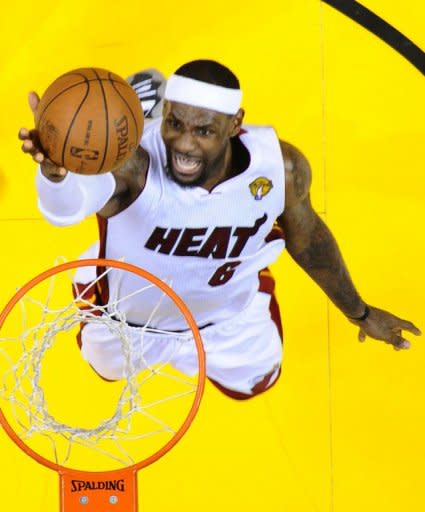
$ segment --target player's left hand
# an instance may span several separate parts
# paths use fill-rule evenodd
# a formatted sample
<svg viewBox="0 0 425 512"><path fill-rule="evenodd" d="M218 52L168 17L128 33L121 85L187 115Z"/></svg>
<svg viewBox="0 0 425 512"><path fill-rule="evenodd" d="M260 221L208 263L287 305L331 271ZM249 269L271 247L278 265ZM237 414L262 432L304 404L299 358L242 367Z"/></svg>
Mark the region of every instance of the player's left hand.
<svg viewBox="0 0 425 512"><path fill-rule="evenodd" d="M360 328L358 338L360 342L364 342L367 336L384 342L393 346L394 350L408 349L410 346L410 342L402 336L402 331L407 331L415 335L421 335L421 331L411 322L400 318L388 312L369 305L370 312L367 318L363 321L349 320Z"/></svg>

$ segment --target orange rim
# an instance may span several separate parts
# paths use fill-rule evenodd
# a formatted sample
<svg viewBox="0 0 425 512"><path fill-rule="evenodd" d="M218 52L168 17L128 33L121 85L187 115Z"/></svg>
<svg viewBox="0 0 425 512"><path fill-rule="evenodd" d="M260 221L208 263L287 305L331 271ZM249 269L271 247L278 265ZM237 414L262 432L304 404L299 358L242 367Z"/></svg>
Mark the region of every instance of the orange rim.
<svg viewBox="0 0 425 512"><path fill-rule="evenodd" d="M191 313L181 298L166 284L160 278L137 266L116 260L104 259L82 259L61 264L41 273L32 279L19 289L6 305L0 315L0 330L9 314L19 300L40 282L64 271L86 266L110 267L131 272L151 282L157 286L173 300L185 318L192 332L197 349L199 374L196 392L192 405L185 420L175 434L165 445L150 456L137 463L130 466L112 471L115 474L126 474L130 471L136 471L153 463L167 453L182 437L188 429L197 413L204 390L206 372L205 355L199 330ZM111 473L111 471L83 471L65 467L50 461L40 455L31 448L17 435L0 408L0 422L12 441L27 454L41 464L59 472L71 472L88 474L93 473Z"/></svg>

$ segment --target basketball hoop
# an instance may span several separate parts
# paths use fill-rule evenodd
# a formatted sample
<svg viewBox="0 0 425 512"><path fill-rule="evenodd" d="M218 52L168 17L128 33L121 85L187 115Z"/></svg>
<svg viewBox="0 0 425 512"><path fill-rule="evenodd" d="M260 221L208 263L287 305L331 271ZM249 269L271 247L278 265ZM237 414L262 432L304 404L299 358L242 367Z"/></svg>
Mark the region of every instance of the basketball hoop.
<svg viewBox="0 0 425 512"><path fill-rule="evenodd" d="M41 464L58 472L60 476L60 512L113 510L119 512L137 512L137 471L155 462L170 450L184 435L196 415L203 393L205 378L205 359L200 334L192 315L180 297L159 278L133 265L120 261L104 259L88 259L63 263L40 274L18 290L0 314L0 357L3 364L0 368L0 421L7 434L24 452ZM94 425L76 426L74 418L66 421L50 410L48 394L44 387L50 382L57 387L58 377L45 377L47 366L60 373L69 359L67 354L58 360L63 366L58 369L58 362L50 354L59 343L61 350L72 352L78 361L82 359L70 334L89 323L104 326L120 340L124 361L122 382L111 384L100 380L90 367L82 362L81 371L86 371L111 393L109 386L118 391L117 407L114 412ZM150 324L133 327L128 325L122 305L131 296L153 287L157 287L159 300L153 305ZM97 290L100 297L104 283L112 274L116 277L128 273L140 280L140 287L127 296L115 295L106 302L93 300L92 290ZM188 327L176 333L152 326L163 301L173 302ZM146 340L150 342L172 343L168 358L149 363L142 351ZM181 350L193 354L197 361L197 373L193 376L181 374L173 365ZM72 279L75 298L70 301L63 298ZM76 276L92 275L90 280L76 284ZM96 461L95 471L85 467L87 459ZM139 447L147 440L149 453Z"/></svg>

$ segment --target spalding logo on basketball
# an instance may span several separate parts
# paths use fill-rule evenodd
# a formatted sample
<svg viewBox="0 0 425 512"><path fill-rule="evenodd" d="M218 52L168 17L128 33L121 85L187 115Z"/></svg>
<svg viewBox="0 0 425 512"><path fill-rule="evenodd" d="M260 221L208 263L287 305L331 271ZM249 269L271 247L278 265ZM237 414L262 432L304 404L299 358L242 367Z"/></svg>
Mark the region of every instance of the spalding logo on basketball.
<svg viewBox="0 0 425 512"><path fill-rule="evenodd" d="M139 98L133 89L124 79L109 71L97 68L81 68L69 72L56 79L47 89L40 101L35 116L36 125L43 150L54 163L76 173L85 174L95 174L117 169L133 155L141 139L144 120Z"/></svg>

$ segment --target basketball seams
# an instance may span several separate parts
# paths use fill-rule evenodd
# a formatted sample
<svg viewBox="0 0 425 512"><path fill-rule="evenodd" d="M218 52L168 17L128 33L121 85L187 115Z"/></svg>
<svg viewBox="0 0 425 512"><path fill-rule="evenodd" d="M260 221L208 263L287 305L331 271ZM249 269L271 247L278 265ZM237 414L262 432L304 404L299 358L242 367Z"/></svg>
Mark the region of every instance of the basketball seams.
<svg viewBox="0 0 425 512"><path fill-rule="evenodd" d="M56 164L66 167L79 174L92 175L108 172L120 162L125 162L131 155L135 138L142 134L143 118L138 97L131 86L124 80L110 71L96 68L85 68L71 71L58 77L46 90L40 102L36 118L36 128L45 144L46 148Z"/></svg>
<svg viewBox="0 0 425 512"><path fill-rule="evenodd" d="M68 91L73 88L85 83L89 85L88 82L101 81L107 81L107 82L111 81L115 83L122 83L118 80L106 78L102 78L88 79L83 76L85 75L78 73L70 73L63 76L79 75L83 77L84 79L81 81L71 85L60 91L57 95L52 98L39 115L39 122L41 122L43 116L46 110L54 100L55 100L62 94Z"/></svg>
<svg viewBox="0 0 425 512"><path fill-rule="evenodd" d="M62 161L61 165L65 167L65 151L66 147L70 134L71 131L75 121L81 109L89 94L90 90L90 86L87 82L87 89L84 97L80 103L80 104L73 115L73 116L68 127L68 129L65 137L64 140L62 152Z"/></svg>
<svg viewBox="0 0 425 512"><path fill-rule="evenodd" d="M101 89L103 99L105 115L105 124L106 132L105 136L106 138L104 152L102 161L99 168L97 172L97 174L102 170L106 157L108 149L109 143L109 122L108 107L106 99L105 91L101 80L97 72L93 67L92 70L95 74L99 83L99 85Z"/></svg>
<svg viewBox="0 0 425 512"><path fill-rule="evenodd" d="M118 89L114 84L114 82L119 83L110 78L111 84L111 85L116 92L120 97L122 100L126 105L130 113L132 118L135 125L135 131L137 138L138 136L138 131L139 133L137 121L134 114L132 109L125 98L123 96ZM138 139L137 143L141 142Z"/></svg>
<svg viewBox="0 0 425 512"><path fill-rule="evenodd" d="M38 123L41 123L41 121L45 113L48 108L59 96L68 91L74 87L78 86L76 85L81 85L85 83L88 87L89 90L89 86L90 87L88 83L89 81L87 78L82 81L67 87L66 88L62 90L53 97L44 108L40 114L39 113ZM80 75L84 78L85 78L84 75Z"/></svg>

